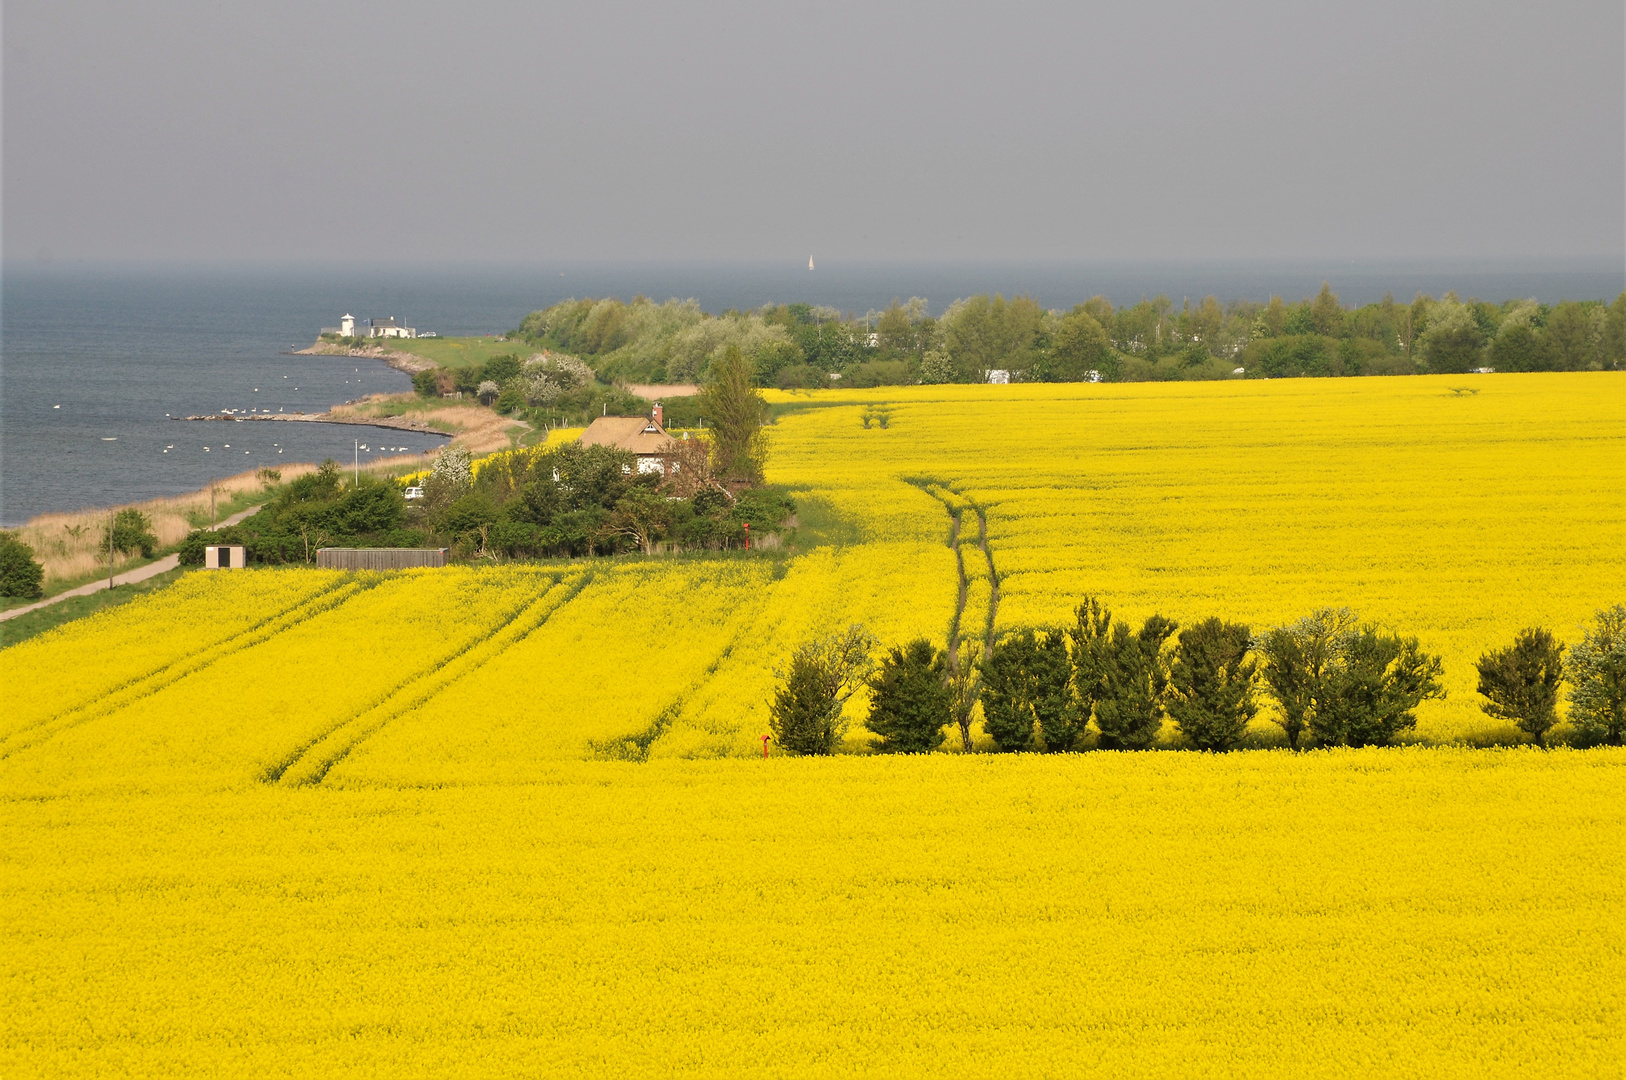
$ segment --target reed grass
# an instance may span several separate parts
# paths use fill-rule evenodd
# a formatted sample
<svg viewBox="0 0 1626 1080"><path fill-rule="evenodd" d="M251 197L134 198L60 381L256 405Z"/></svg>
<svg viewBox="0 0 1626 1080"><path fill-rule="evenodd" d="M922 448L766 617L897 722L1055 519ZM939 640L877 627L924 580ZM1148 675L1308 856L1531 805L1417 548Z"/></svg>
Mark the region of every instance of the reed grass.
<svg viewBox="0 0 1626 1080"><path fill-rule="evenodd" d="M149 519L161 550L175 546L192 530L210 526L210 489L204 488L199 491L106 508L93 508L37 515L12 533L33 549L44 570L43 588L48 595L109 573L105 529L112 514L127 507L136 509ZM249 471L214 482L216 522L268 499L272 490L257 471ZM392 475L422 464L420 455L399 455L363 463L362 468L370 474ZM279 467L281 483L315 471L313 464L292 464ZM113 567L115 572L149 561L136 554L115 553Z"/></svg>

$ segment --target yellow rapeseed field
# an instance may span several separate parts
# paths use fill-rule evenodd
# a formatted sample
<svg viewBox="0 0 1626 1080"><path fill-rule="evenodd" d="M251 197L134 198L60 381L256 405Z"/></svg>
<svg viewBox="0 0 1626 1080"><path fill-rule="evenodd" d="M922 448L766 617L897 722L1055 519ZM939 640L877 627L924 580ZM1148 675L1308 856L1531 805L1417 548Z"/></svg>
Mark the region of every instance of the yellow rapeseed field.
<svg viewBox="0 0 1626 1080"><path fill-rule="evenodd" d="M1235 383L903 388L781 396L769 472L839 544L792 551L352 574L300 569L188 574L178 585L0 652L0 1075L450 1075L1619 1076L1626 1047L1626 750L1471 749L1516 738L1476 709L1472 659L1533 623L1572 641L1596 609L1626 599L1626 376L1604 374ZM861 622L888 644L921 634L939 643L1065 619L1086 592L1129 618L1223 616L1265 626L1344 603L1443 654L1450 696L1423 709L1417 746L1359 751L760 758L775 667L806 638ZM866 746L857 698L845 749ZM861 420L885 402L888 427Z"/></svg>
<svg viewBox="0 0 1626 1080"><path fill-rule="evenodd" d="M532 1076L627 1075L788 1076L1611 1076L1626 1056L1626 803L1626 751L1411 749L1311 753L1162 754L561 764L524 784L362 791L260 787L242 792L2 802L0 1074L15 1078L71 1075Z"/></svg>
<svg viewBox="0 0 1626 1080"><path fill-rule="evenodd" d="M1626 599L1626 376L1619 372L1330 380L888 388L775 399L807 406L776 426L772 477L825 499L878 539L944 533L947 508L939 504L935 519L923 481L933 481L984 511L999 590L998 625L1002 629L1064 621L1086 591L1132 621L1156 612L1184 622L1216 614L1263 629L1323 606L1347 606L1421 641L1444 657L1448 698L1423 705L1417 735L1430 740L1514 739L1511 727L1485 719L1476 706L1473 659L1531 625L1545 625L1571 643L1598 609ZM880 399L891 404L888 428L862 426L861 415Z"/></svg>

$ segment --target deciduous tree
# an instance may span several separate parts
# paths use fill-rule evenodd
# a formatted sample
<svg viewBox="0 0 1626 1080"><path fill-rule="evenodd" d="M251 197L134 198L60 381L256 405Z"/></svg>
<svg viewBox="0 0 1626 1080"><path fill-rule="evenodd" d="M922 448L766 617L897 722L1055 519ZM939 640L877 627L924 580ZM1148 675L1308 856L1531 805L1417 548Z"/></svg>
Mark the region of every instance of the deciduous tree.
<svg viewBox="0 0 1626 1080"><path fill-rule="evenodd" d="M1072 662L1071 685L1075 702L1084 722L1088 723L1094 716L1096 706L1105 688L1110 655L1111 612L1094 597L1087 595L1075 610L1075 624L1068 629Z"/></svg>
<svg viewBox="0 0 1626 1080"><path fill-rule="evenodd" d="M1102 371L1114 366L1108 362L1112 350L1110 337L1097 320L1080 306L1061 320L1057 326L1049 364L1049 374L1053 381L1076 382L1086 380L1090 371Z"/></svg>
<svg viewBox="0 0 1626 1080"><path fill-rule="evenodd" d="M1439 657L1422 652L1417 638L1387 635L1369 625L1344 637L1327 679L1325 694L1309 718L1309 731L1323 745L1369 746L1389 744L1402 731L1416 726L1415 708L1424 700L1445 697L1439 679L1443 668Z"/></svg>
<svg viewBox="0 0 1626 1080"><path fill-rule="evenodd" d="M1328 283L1324 282L1318 295L1311 301L1309 310L1310 322L1315 332L1324 336L1337 337L1342 335L1345 321L1345 312L1337 296L1332 292Z"/></svg>
<svg viewBox="0 0 1626 1080"><path fill-rule="evenodd" d="M1297 750L1319 703L1326 698L1329 673L1344 639L1355 630L1356 616L1348 609L1318 609L1312 615L1293 624L1270 629L1255 645L1263 661L1261 671L1278 709L1272 720L1283 728L1292 749Z"/></svg>
<svg viewBox="0 0 1626 1080"><path fill-rule="evenodd" d="M1626 733L1626 604L1617 604L1598 612L1594 624L1585 631L1581 642L1571 648L1567 671L1571 686L1569 719L1583 738L1597 739L1620 746Z"/></svg>
<svg viewBox="0 0 1626 1080"><path fill-rule="evenodd" d="M973 714L981 696L981 670L978 662L981 651L980 643L973 640L961 641L957 654L948 663L949 683L952 695L951 714L961 736L962 749L968 753L972 751L971 727Z"/></svg>
<svg viewBox="0 0 1626 1080"><path fill-rule="evenodd" d="M1070 669L1064 632L1058 628L1038 632L1025 630L1001 640L982 663L982 697L985 730L1002 751L1041 749L1056 751L1071 750L1088 719L1080 716L1070 691Z"/></svg>
<svg viewBox="0 0 1626 1080"><path fill-rule="evenodd" d="M1431 373L1465 373L1480 365L1481 349L1483 334L1468 305L1460 304L1449 298L1442 301L1430 312L1428 330L1422 335L1423 357Z"/></svg>

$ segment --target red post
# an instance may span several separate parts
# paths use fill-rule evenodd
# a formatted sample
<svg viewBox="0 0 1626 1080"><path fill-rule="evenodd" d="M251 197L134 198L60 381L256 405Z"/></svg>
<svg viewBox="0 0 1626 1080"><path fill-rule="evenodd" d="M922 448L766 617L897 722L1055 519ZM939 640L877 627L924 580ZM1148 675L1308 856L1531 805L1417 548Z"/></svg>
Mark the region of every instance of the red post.
<svg viewBox="0 0 1626 1080"><path fill-rule="evenodd" d="M768 756L768 747L771 736L769 735L764 735L760 737L763 744L763 756L765 760Z"/></svg>
<svg viewBox="0 0 1626 1080"><path fill-rule="evenodd" d="M750 550L749 522L744 522L745 538L745 549Z"/></svg>

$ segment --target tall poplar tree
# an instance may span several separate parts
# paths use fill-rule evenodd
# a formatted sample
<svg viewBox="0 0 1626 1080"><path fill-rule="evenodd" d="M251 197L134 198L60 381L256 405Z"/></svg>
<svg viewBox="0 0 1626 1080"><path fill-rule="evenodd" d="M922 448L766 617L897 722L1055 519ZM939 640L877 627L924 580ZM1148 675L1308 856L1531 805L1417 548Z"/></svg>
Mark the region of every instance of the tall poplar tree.
<svg viewBox="0 0 1626 1080"><path fill-rule="evenodd" d="M713 472L725 480L751 485L762 483L768 441L763 426L767 407L755 384L751 367L738 347L730 344L711 365L711 380L701 395L702 412L712 427Z"/></svg>

